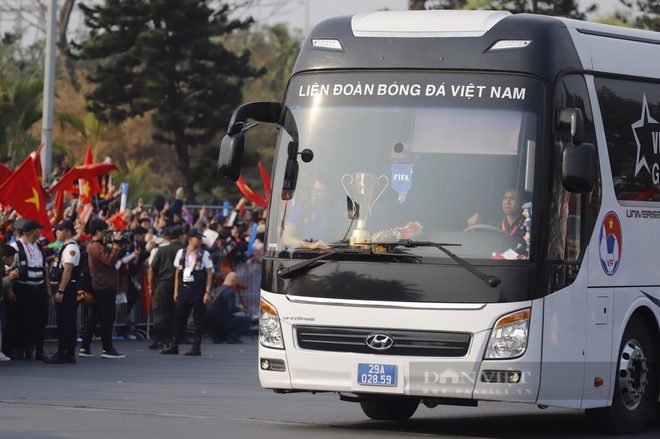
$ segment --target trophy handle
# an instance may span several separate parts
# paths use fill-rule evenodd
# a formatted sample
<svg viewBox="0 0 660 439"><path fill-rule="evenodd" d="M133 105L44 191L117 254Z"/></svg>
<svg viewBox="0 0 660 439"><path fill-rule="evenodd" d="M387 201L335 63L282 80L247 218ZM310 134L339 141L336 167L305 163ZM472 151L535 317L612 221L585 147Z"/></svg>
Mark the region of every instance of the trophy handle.
<svg viewBox="0 0 660 439"><path fill-rule="evenodd" d="M350 179L350 183L348 184L352 184L353 182L353 177L349 174L344 174L340 180L343 187L348 197L353 205L353 211L355 211L355 203L351 196L350 196L349 192L346 187L344 183L344 178L348 176Z"/></svg>
<svg viewBox="0 0 660 439"><path fill-rule="evenodd" d="M387 188L389 184L389 179L386 175L382 175L377 179L377 184L380 185L380 180L384 177L387 181L383 189L378 196L371 204L369 211L370 216L374 216L373 215L371 211L374 205Z"/></svg>

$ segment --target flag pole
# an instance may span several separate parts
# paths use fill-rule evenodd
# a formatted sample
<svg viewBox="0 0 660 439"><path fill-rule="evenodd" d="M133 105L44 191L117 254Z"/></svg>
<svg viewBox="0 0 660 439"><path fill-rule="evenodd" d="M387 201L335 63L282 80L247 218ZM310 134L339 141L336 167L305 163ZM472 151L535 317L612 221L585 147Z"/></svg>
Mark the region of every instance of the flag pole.
<svg viewBox="0 0 660 439"><path fill-rule="evenodd" d="M47 188L50 184L52 167L52 146L53 130L54 108L55 74L56 47L55 43L56 35L56 26L57 4L56 0L50 0L48 3L48 12L46 42L44 85L42 119L42 142L44 145L44 152L41 156L42 168L43 173L42 178L43 186Z"/></svg>

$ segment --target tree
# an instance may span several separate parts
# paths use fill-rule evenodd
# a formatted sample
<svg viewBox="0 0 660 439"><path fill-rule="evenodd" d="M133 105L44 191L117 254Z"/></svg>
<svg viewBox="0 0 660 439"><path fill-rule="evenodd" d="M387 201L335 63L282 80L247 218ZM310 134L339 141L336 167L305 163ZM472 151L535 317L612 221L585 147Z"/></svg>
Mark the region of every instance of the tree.
<svg viewBox="0 0 660 439"><path fill-rule="evenodd" d="M101 120L116 123L151 112L151 120L155 130L154 139L175 148L179 167L191 192L200 175L191 164L190 149L210 143L218 131L225 129L232 112L241 102L241 88L246 79L259 73L249 65L249 53L238 55L226 49L221 41L225 36L250 26L251 20L228 20L228 6L223 3L216 12L211 9L209 0L109 0L102 5L92 6L80 5L89 31L89 38L79 43L72 43L72 55L81 60L100 60L85 78L96 87L86 95L89 109ZM204 165L213 167L215 161L203 156Z"/></svg>
<svg viewBox="0 0 660 439"><path fill-rule="evenodd" d="M640 29L655 31L660 31L660 0L637 0L633 2L632 0L620 0L623 5L632 10L635 5L637 7L638 11L634 20L633 21L633 26Z"/></svg>
<svg viewBox="0 0 660 439"><path fill-rule="evenodd" d="M590 21L598 23L613 25L624 27L632 27L634 24L634 20L631 18L631 14L629 13L617 10L617 11L604 15L598 15L591 19Z"/></svg>
<svg viewBox="0 0 660 439"><path fill-rule="evenodd" d="M244 30L236 33L226 40L226 47L235 52L250 52L250 62L253 68L263 72L260 77L247 80L243 88L244 102L259 101L282 101L292 70L301 48L303 38L301 30L291 30L284 24L276 24L271 26L263 25L250 30ZM267 169L271 169L277 130L275 124L261 124L249 132L243 159L243 176L251 189L262 192L262 182L257 166L257 161L261 161ZM198 183L205 192L213 193L216 198L231 199L240 197L240 193L234 185L211 188L215 180L214 170Z"/></svg>
<svg viewBox="0 0 660 439"><path fill-rule="evenodd" d="M426 0L408 0L408 9L411 10L424 10L425 6Z"/></svg>
<svg viewBox="0 0 660 439"><path fill-rule="evenodd" d="M43 80L34 80L30 82L18 81L12 82L6 77L0 77L0 133L4 133L4 139L2 139L2 146L7 155L11 157L14 162L22 161L32 149L36 149L38 142L32 135L31 126L42 119L42 108Z"/></svg>
<svg viewBox="0 0 660 439"><path fill-rule="evenodd" d="M49 0L3 0L2 2L5 10L10 10L20 12L22 21L27 28L33 29L45 35L47 26L47 12ZM59 2L57 25L57 45L60 50L64 50L67 46L66 34L71 15L73 11L75 0L63 0Z"/></svg>
<svg viewBox="0 0 660 439"><path fill-rule="evenodd" d="M30 82L34 80L43 80L44 76L44 58L45 46L43 40L26 47L21 45L21 35L16 33L5 33L0 40L0 66L2 66L0 74L12 84L17 81Z"/></svg>
<svg viewBox="0 0 660 439"><path fill-rule="evenodd" d="M480 0L430 0L425 3L428 9L476 9L505 10L514 13L535 13L554 16L559 16L582 20L586 19L587 14L594 12L597 8L596 4L589 5L584 10L580 10L577 0Z"/></svg>
<svg viewBox="0 0 660 439"><path fill-rule="evenodd" d="M141 198L147 202L156 194L163 195L162 191L155 191L152 184L154 180L151 175L151 171L149 167L154 159L150 158L139 164L134 160L126 160L126 173L122 173L116 171L112 173L115 184L119 188L121 183L128 183L129 187L127 203L135 203Z"/></svg>
<svg viewBox="0 0 660 439"><path fill-rule="evenodd" d="M63 130L65 124L72 127L81 134L91 148L94 162L97 164L98 146L104 126L104 124L98 120L94 113L87 113L83 119L78 118L73 114L65 112L56 112L54 116L56 121L60 122Z"/></svg>

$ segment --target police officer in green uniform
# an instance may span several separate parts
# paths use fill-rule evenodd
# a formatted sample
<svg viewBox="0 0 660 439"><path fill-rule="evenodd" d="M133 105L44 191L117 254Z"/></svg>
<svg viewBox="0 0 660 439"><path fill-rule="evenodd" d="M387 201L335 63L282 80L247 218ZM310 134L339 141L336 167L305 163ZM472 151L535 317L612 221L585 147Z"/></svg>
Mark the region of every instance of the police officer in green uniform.
<svg viewBox="0 0 660 439"><path fill-rule="evenodd" d="M168 348L161 351L161 354L178 354L178 342L183 335L188 317L192 309L195 328L193 345L190 351L183 354L190 356L201 356L200 348L205 321L206 307L211 301L210 293L212 284L212 262L210 254L201 245L203 236L198 229L192 228L188 234L188 246L178 251L173 264L176 268L174 298L176 304L173 331L173 337Z"/></svg>
<svg viewBox="0 0 660 439"><path fill-rule="evenodd" d="M149 277L149 292L153 299L151 314L154 324L153 331L157 340L148 348L159 349L165 346L171 337L171 333L175 308L174 295L176 268L173 263L177 254L185 246L180 242L184 231L179 225L164 230L164 241L159 246L150 264Z"/></svg>

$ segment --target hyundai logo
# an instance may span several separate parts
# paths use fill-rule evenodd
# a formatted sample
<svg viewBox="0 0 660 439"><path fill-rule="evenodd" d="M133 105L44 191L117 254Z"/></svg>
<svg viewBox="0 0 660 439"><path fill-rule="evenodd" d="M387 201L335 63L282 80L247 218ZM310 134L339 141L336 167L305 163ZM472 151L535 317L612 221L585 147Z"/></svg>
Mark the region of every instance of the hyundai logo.
<svg viewBox="0 0 660 439"><path fill-rule="evenodd" d="M367 336L366 341L366 345L375 350L381 351L386 350L390 348L394 345L394 340L390 336L383 334L374 333Z"/></svg>

